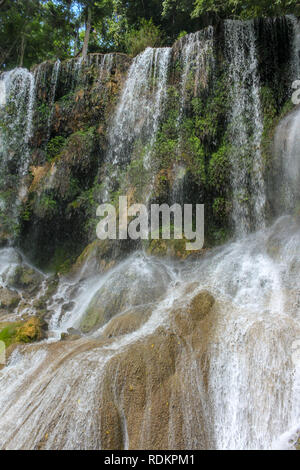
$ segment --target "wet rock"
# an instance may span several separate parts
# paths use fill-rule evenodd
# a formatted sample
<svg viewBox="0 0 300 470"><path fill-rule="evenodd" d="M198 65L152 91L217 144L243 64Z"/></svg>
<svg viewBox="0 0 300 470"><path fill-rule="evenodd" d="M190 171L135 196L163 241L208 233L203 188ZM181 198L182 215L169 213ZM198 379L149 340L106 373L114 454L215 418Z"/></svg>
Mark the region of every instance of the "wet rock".
<svg viewBox="0 0 300 470"><path fill-rule="evenodd" d="M60 340L63 341L75 341L81 338L81 335L78 335L66 333L62 333L61 336Z"/></svg>
<svg viewBox="0 0 300 470"><path fill-rule="evenodd" d="M102 241L97 240L92 243L86 247L73 266L70 272L70 277L79 277L83 279L92 275L96 273L100 273L105 272L112 268L115 264L115 261L111 261L117 258L116 245L113 241L109 240Z"/></svg>
<svg viewBox="0 0 300 470"><path fill-rule="evenodd" d="M188 302L183 298L183 305L170 312L171 318L175 320L174 329L158 328L155 332L130 346L111 360L107 367L101 394L101 417L109 413L111 421L102 425L103 449L124 448L125 436L120 437L119 423L122 416L125 421L130 449L165 449L172 448L183 449L194 440L199 447L208 448L209 433L201 416L201 412L196 414L192 412L193 408L202 409L201 397L198 393L191 395L192 380L185 367L186 361L190 361L192 353L198 362L199 370L203 365L203 379L205 383L205 364L203 364L203 355L206 351L206 343L212 324L215 299L209 292L203 291L193 296ZM106 331L113 327L123 317L117 317L108 326ZM191 292L198 286L194 283L186 287L186 291ZM189 416L188 429L183 418ZM112 408L114 413L110 414Z"/></svg>
<svg viewBox="0 0 300 470"><path fill-rule="evenodd" d="M45 338L46 336L45 332L48 326L37 317L31 317L24 321L0 323L0 340L4 341L7 347L15 344L22 343L29 343L39 341Z"/></svg>
<svg viewBox="0 0 300 470"><path fill-rule="evenodd" d="M112 319L107 326L103 332L103 336L109 338L120 336L131 333L139 329L148 319L151 313L151 310L144 309L140 308L136 308Z"/></svg>
<svg viewBox="0 0 300 470"><path fill-rule="evenodd" d="M156 332L150 335L143 340L133 344L111 360L107 367L101 392L101 418L110 415L110 423L101 420L101 432L103 448L109 450L115 447L119 449L124 448L125 438L124 433L120 437L120 419L125 420L130 449L168 449L172 444L172 448L183 449L186 444L186 433L183 407L188 395L188 386L184 377L184 370L180 368L178 363L183 351L183 343L176 334L163 328L159 328ZM195 422L195 415L190 415L189 424L192 428L196 440L205 446L205 432L204 423ZM193 405L201 407L200 402ZM114 409L114 413L112 415L110 409Z"/></svg>
<svg viewBox="0 0 300 470"><path fill-rule="evenodd" d="M150 255L156 256L164 258L164 257L177 258L183 260L189 257L198 257L204 254L207 250L201 249L202 250L188 251L186 248L186 244L190 242L184 238L181 240L152 240L147 249L147 253Z"/></svg>
<svg viewBox="0 0 300 470"><path fill-rule="evenodd" d="M202 320L210 313L215 301L214 297L207 291L202 291L194 297L193 298L188 308L188 312L191 316L193 320L194 321L198 321Z"/></svg>
<svg viewBox="0 0 300 470"><path fill-rule="evenodd" d="M45 297L47 300L51 298L56 293L58 286L59 282L59 278L56 274L56 276L52 276L47 279L46 282L47 289L46 290Z"/></svg>
<svg viewBox="0 0 300 470"><path fill-rule="evenodd" d="M18 289L27 291L28 294L32 294L38 290L43 279L42 275L33 269L29 267L25 266L17 266L14 271L9 278L7 282L9 287L12 287Z"/></svg>
<svg viewBox="0 0 300 470"><path fill-rule="evenodd" d="M19 294L15 291L5 288L0 288L0 313L2 311L1 310L12 311L19 305L21 298Z"/></svg>
<svg viewBox="0 0 300 470"><path fill-rule="evenodd" d="M128 261L111 275L108 279L95 295L87 309L85 314L80 323L80 331L87 333L104 325L116 315L136 307L151 304L160 298L165 292L167 288L169 280L168 274L162 266L157 266L141 258L137 257Z"/></svg>
<svg viewBox="0 0 300 470"><path fill-rule="evenodd" d="M74 308L75 304L74 302L69 302L62 305L62 310L65 314L65 312L70 312Z"/></svg>

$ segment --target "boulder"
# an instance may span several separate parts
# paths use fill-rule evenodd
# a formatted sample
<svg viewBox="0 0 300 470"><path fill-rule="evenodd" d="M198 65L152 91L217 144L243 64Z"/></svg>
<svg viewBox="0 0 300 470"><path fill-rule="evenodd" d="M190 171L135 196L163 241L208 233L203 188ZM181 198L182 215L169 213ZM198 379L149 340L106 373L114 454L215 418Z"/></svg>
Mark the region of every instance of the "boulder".
<svg viewBox="0 0 300 470"><path fill-rule="evenodd" d="M148 319L152 311L148 311L145 309L137 307L128 311L123 314L112 319L104 330L103 335L104 337L111 338L131 333L139 329Z"/></svg>
<svg viewBox="0 0 300 470"><path fill-rule="evenodd" d="M43 279L43 277L40 273L33 269L24 265L20 265L22 266L17 266L7 280L7 285L16 289L25 290L29 294L33 294L38 290Z"/></svg>
<svg viewBox="0 0 300 470"><path fill-rule="evenodd" d="M20 302L21 298L19 294L15 291L5 288L1 287L3 288L0 288L0 311L2 310L11 312L12 311L17 307Z"/></svg>
<svg viewBox="0 0 300 470"><path fill-rule="evenodd" d="M85 333L98 329L104 325L115 316L139 306L146 306L155 302L164 294L170 281L169 276L165 268L141 256L135 256L118 267L107 279L91 301L80 323L80 330Z"/></svg>

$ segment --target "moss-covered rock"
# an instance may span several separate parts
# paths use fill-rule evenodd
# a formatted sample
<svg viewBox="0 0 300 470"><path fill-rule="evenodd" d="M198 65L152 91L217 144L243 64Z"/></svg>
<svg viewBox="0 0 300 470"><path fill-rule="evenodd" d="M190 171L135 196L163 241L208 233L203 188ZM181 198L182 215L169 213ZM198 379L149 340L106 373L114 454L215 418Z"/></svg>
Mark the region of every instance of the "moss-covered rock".
<svg viewBox="0 0 300 470"><path fill-rule="evenodd" d="M4 342L7 347L17 343L29 343L39 341L45 337L45 326L39 318L35 317L31 317L25 321L16 322L12 323L0 323L0 340Z"/></svg>
<svg viewBox="0 0 300 470"><path fill-rule="evenodd" d="M18 289L25 290L27 293L32 294L38 290L43 279L43 276L37 271L25 265L21 265L16 267L14 271L9 277L7 281L8 286Z"/></svg>
<svg viewBox="0 0 300 470"><path fill-rule="evenodd" d="M162 240L164 239L155 240L151 240L147 248L147 253L154 256L161 257L166 257L177 258L183 260L191 256L200 256L206 251L202 249L198 250L190 251L186 249L186 244L190 242L184 238L181 240Z"/></svg>

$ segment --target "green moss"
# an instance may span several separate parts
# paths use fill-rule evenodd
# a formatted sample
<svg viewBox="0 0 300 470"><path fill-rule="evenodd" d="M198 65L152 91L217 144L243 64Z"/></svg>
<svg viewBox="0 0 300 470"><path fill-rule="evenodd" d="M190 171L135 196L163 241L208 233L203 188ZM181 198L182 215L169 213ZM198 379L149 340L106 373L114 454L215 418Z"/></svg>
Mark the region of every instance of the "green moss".
<svg viewBox="0 0 300 470"><path fill-rule="evenodd" d="M49 264L46 269L50 272L62 274L67 274L70 270L76 258L76 257L73 253L72 247L66 245L57 247L53 256Z"/></svg>
<svg viewBox="0 0 300 470"><path fill-rule="evenodd" d="M6 324L8 326L4 326L6 325L4 324L0 324L0 341L3 341L7 347L16 342L17 327L21 326L21 323L13 323L11 324Z"/></svg>
<svg viewBox="0 0 300 470"><path fill-rule="evenodd" d="M28 343L37 341L42 339L43 335L42 330L42 323L37 317L33 317L25 321L12 323L0 323L0 341L4 342L6 347L18 343Z"/></svg>

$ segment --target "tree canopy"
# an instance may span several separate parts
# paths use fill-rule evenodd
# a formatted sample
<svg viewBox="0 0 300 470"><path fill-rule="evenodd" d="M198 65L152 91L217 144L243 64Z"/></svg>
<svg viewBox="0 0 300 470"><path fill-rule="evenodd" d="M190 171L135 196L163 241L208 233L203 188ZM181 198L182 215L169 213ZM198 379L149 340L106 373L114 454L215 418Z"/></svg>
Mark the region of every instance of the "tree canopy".
<svg viewBox="0 0 300 470"><path fill-rule="evenodd" d="M223 18L252 18L262 16L278 16L288 13L300 14L300 0L229 0L0 0L0 69L7 69L17 66L29 67L45 60L58 58L63 59L81 54L85 56L88 52L100 52L117 51L135 54L148 45L170 45L183 31L192 32L208 24Z"/></svg>

